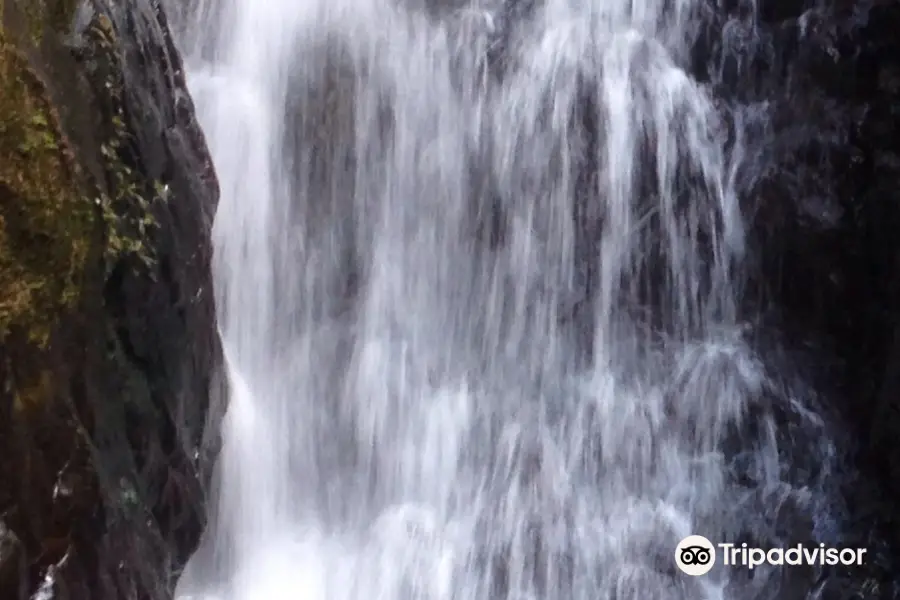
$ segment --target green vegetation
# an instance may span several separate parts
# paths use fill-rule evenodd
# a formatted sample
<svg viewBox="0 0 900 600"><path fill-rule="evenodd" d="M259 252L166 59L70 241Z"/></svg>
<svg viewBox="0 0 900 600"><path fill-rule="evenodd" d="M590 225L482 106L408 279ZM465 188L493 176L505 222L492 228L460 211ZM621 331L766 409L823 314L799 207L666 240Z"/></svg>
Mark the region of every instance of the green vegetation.
<svg viewBox="0 0 900 600"><path fill-rule="evenodd" d="M115 31L111 22L105 15L98 15L88 31L95 57L95 64L107 95L102 100L110 117L109 128L105 136L106 140L101 146L102 163L107 174L107 188L109 193L100 191L94 203L100 206L106 233L105 255L107 266L114 264L123 256L133 256L146 266L152 266L154 258L147 239L156 225L151 210L152 203L162 198L161 187L158 182L154 184L154 196L147 200L147 183L127 163L123 154L129 140L129 133L125 123L122 69L118 61Z"/></svg>
<svg viewBox="0 0 900 600"><path fill-rule="evenodd" d="M97 109L108 120L99 157L86 157L103 165L107 177L105 182L94 182L86 175L65 135L48 88L21 47L9 33L0 28L0 232L0 340L15 331L43 348L61 317L77 308L87 274L101 255L107 272L122 258L130 255L149 267L154 259L148 239L155 225L150 205L161 197L161 186L144 181L123 159L129 136L124 117L123 84L114 29L107 16L97 16L88 34L91 46L92 74L101 78L92 85L106 97L97 98ZM33 0L25 12L29 33L37 47L48 27L67 23L75 2L61 0L48 9L47 2Z"/></svg>
<svg viewBox="0 0 900 600"><path fill-rule="evenodd" d="M30 341L44 345L60 315L73 308L78 299L91 246L98 237L95 209L84 201L85 186L60 128L57 114L49 101L46 88L25 57L0 30L0 186L0 336L4 337L14 329L20 330Z"/></svg>

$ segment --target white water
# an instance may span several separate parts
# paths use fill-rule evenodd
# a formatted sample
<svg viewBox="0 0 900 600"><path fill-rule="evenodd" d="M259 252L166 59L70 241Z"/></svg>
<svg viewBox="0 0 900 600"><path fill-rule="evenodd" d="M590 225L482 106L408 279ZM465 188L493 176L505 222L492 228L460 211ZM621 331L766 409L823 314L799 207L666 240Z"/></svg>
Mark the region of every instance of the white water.
<svg viewBox="0 0 900 600"><path fill-rule="evenodd" d="M179 583L178 597L238 600L618 599L772 597L765 570L755 582L730 582L724 569L691 581L675 572L672 557L678 539L695 532L720 541L748 528L766 537L770 513L789 500L802 504L808 490L787 485L769 405L792 400L766 394L767 379L737 317L746 235L732 182L741 157L741 138L726 155L723 126L709 96L683 71L701 0L549 0L517 16L509 5L416 5L375 0L221 0L211 13L200 6L184 40L191 85L223 189L214 230L220 325L233 374L210 528ZM743 435L745 467L756 488L732 483L724 447L753 410L754 435ZM504 47L502 76L488 72L488 55ZM493 245L488 238L492 213L502 225Z"/></svg>

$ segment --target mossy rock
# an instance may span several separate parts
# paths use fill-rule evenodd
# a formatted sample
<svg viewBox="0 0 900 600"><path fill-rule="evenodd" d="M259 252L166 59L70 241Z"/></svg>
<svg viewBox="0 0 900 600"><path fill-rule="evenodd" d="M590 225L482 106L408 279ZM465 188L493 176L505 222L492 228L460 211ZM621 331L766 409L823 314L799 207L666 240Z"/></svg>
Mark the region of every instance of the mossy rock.
<svg viewBox="0 0 900 600"><path fill-rule="evenodd" d="M0 363L0 460L0 515L21 539L31 566L56 562L67 548L74 507L84 507L97 500L95 478L90 473L90 444L79 407L72 405L70 369L79 367L69 352L80 331L81 312L103 243L102 213L92 201L94 187L77 161L69 143L41 66L37 49L51 22L65 17L52 10L41 14L44 5L38 1L23 11L8 1L0 4L3 19L0 28Z"/></svg>
<svg viewBox="0 0 900 600"><path fill-rule="evenodd" d="M145 181L123 159L128 133L123 118L122 77L115 32L108 16L96 13L84 36L91 63L80 78L74 75L76 62L62 43L78 3L73 0L30 0L26 3L6 0L0 4L3 20L0 29L0 122L0 340L16 329L41 346L47 343L54 323L77 304L91 251L99 247L106 260L106 272L111 271L115 262L128 254L150 263L152 251L149 241L154 225L150 205L159 198L157 183ZM86 95L99 88L103 92L85 101ZM73 131L76 144L69 143Z"/></svg>
<svg viewBox="0 0 900 600"><path fill-rule="evenodd" d="M72 0L0 0L0 315L0 525L7 526L21 542L29 565L25 587L32 591L50 566L64 563L64 557L81 553L81 569L93 570L84 554L103 531L91 525L100 510L116 509L114 485L97 461L98 404L136 401L136 392L126 392L120 382L132 378L147 386L143 377L120 352L110 357L106 347L116 348L115 320L105 298L107 277L116 264L127 260L136 270L151 235L148 218L155 183L123 160L128 134L122 115L121 64L108 17L98 14L84 37L88 61L81 65L65 44L76 3Z"/></svg>
<svg viewBox="0 0 900 600"><path fill-rule="evenodd" d="M24 332L30 340L42 345L46 343L53 327L63 313L72 309L78 301L86 264L92 246L100 239L96 207L90 204L90 195L59 126L59 119L48 97L46 87L31 67L25 55L0 31L0 136L0 336L4 337L15 329Z"/></svg>

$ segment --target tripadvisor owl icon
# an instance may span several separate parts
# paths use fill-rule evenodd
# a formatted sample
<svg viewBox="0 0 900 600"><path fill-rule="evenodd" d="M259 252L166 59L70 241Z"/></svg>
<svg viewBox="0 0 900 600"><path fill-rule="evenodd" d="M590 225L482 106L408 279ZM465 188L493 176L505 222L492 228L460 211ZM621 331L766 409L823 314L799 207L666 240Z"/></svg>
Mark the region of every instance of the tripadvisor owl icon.
<svg viewBox="0 0 900 600"><path fill-rule="evenodd" d="M714 567L716 560L715 549L713 545L707 538L697 535L690 535L679 542L675 551L675 560L678 567L685 573L692 576L699 576L707 573Z"/></svg>

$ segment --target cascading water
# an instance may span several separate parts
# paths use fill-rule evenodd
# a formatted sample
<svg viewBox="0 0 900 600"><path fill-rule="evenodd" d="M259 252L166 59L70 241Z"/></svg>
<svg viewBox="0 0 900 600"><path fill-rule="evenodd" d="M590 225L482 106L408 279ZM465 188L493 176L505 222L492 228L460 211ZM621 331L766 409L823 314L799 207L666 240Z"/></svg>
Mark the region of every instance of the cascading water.
<svg viewBox="0 0 900 600"><path fill-rule="evenodd" d="M704 6L702 0L551 0L490 5L418 5L381 0L226 0L196 9L181 41L190 69L190 82L219 173L222 195L215 225L217 299L233 384L208 531L179 583L178 597L244 600L562 599L803 597L781 573L760 568L752 579L735 578L725 567L693 580L676 572L672 556L678 540L691 533L729 542L748 536L774 545L823 536L815 486L826 475L829 444L817 417L801 408L790 388L770 378L739 313L746 238L735 186L744 148L739 119L727 126L710 97L684 70ZM817 441L800 449L819 472L789 467L789 449L778 434L791 421Z"/></svg>

